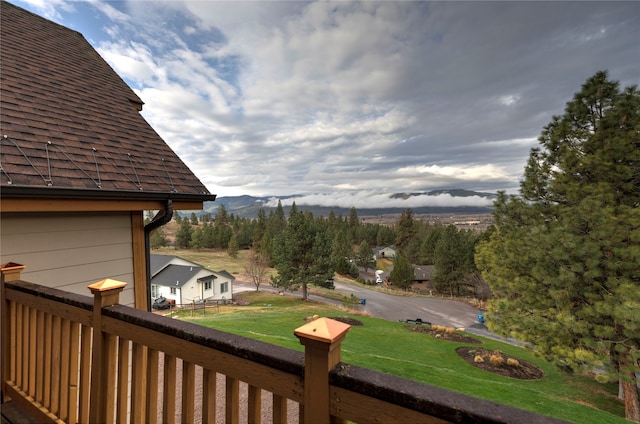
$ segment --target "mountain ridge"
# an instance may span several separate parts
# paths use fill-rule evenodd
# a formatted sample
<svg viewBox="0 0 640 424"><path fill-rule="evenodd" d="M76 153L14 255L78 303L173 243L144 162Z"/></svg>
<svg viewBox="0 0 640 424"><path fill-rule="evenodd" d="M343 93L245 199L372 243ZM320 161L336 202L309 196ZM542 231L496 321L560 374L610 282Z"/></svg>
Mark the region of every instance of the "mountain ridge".
<svg viewBox="0 0 640 424"><path fill-rule="evenodd" d="M224 206L227 212L235 216L245 218L256 218L260 209L264 209L267 215L271 210L275 210L276 206L267 206L279 200L282 204L286 214L290 208L288 200L303 199L304 195L274 196L263 196L240 195L218 197L214 202L205 202L202 211L184 211L180 215L189 215L193 212L197 215L210 214L214 217L219 206ZM493 206L432 205L418 206L393 206L389 207L382 205L373 207L361 207L355 206L359 216L376 216L392 214L398 214L409 208L416 214L434 214L439 213L462 214L482 214L492 212ZM451 189L449 190L435 190L427 192L395 193L388 196L390 201L408 201L419 196L425 196L434 198L445 196L452 201L456 199L474 197L482 198L493 201L497 196L496 194L460 189ZM348 216L352 207L329 206L308 204L306 199L304 204L296 202L297 210L309 211L315 216L328 216L331 211L336 215Z"/></svg>

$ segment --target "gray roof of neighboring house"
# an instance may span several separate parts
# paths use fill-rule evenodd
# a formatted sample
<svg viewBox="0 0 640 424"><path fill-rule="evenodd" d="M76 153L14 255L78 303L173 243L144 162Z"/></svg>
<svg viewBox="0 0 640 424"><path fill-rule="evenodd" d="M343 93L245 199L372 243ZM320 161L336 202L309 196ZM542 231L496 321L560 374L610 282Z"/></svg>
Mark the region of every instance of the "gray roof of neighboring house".
<svg viewBox="0 0 640 424"><path fill-rule="evenodd" d="M192 274L183 282L178 285L175 285L175 281L181 281L179 277L186 278L187 274L184 270L179 271L179 267L186 268L197 268L198 270L205 269L203 266L174 255L150 254L150 270L153 284L168 285L176 287L179 287L191 278ZM208 270L213 274L217 274L227 278L235 282L235 278L232 274L225 270L219 271ZM193 265L186 265L172 264L172 262L177 259L188 262ZM159 281L168 281L173 282L170 284L164 284ZM170 274L165 274L165 271L169 272L170 267L171 269Z"/></svg>
<svg viewBox="0 0 640 424"><path fill-rule="evenodd" d="M181 288L185 284L201 271L204 267L198 266L169 265L152 278L152 283L158 285Z"/></svg>
<svg viewBox="0 0 640 424"><path fill-rule="evenodd" d="M226 277L232 280L235 280L235 277L225 270L221 270L223 271L213 271L218 274Z"/></svg>
<svg viewBox="0 0 640 424"><path fill-rule="evenodd" d="M164 268L169 265L172 261L179 257L172 255L166 255L150 254L150 268L151 276L153 277Z"/></svg>
<svg viewBox="0 0 640 424"><path fill-rule="evenodd" d="M420 281L431 280L432 275L435 271L435 267L432 265L413 265L414 269L414 273L415 279Z"/></svg>

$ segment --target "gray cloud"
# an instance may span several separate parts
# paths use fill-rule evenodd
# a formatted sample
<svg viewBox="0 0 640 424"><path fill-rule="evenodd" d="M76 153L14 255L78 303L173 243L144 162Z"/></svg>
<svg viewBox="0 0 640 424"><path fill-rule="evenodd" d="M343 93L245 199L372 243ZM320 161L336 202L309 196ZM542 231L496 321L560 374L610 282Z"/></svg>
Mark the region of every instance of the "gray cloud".
<svg viewBox="0 0 640 424"><path fill-rule="evenodd" d="M602 69L624 86L640 82L640 13L635 2L362 2L119 2L91 2L103 18L105 31L91 34L91 41L110 64L133 86L145 102L144 116L212 191L220 195L279 195L304 194L320 203L333 199L369 201L375 195L387 200L387 193L452 188L492 191L517 188L530 149L552 116L563 112L564 106L587 78ZM82 17L80 3L59 3L48 7L48 14L67 26ZM420 197L411 201L435 201Z"/></svg>

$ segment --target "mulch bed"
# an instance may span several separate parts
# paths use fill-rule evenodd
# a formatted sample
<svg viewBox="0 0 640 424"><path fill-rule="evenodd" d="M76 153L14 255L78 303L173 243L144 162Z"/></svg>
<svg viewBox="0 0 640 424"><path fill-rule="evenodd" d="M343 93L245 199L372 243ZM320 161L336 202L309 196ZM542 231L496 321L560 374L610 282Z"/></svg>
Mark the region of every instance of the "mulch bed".
<svg viewBox="0 0 640 424"><path fill-rule="evenodd" d="M352 326L363 326L364 324L360 321L352 318L346 317L328 317L331 319L342 322L348 324Z"/></svg>
<svg viewBox="0 0 640 424"><path fill-rule="evenodd" d="M525 361L517 360L517 366L507 364L509 359L517 359L501 352L488 350L483 348L471 347L460 347L456 349L456 353L468 363L473 366L505 377L526 380L533 380L542 378L545 374L541 369L534 365ZM503 361L501 365L494 365L488 358L492 355L498 355L502 357ZM483 362L476 362L475 358L479 355L483 358Z"/></svg>
<svg viewBox="0 0 640 424"><path fill-rule="evenodd" d="M449 333L435 330L429 326L415 325L406 325L405 329L416 332L423 333L427 334L435 338L442 340L465 343L481 344L483 343L481 340L468 336L461 334L457 332Z"/></svg>

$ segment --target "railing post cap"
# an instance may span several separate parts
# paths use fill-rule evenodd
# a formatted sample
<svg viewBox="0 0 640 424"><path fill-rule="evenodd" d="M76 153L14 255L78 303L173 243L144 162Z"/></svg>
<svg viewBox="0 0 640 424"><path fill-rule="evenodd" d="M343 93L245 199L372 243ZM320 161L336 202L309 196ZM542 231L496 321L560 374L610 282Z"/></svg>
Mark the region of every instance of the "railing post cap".
<svg viewBox="0 0 640 424"><path fill-rule="evenodd" d="M7 263L0 265L0 271L4 272L11 271L22 270L26 268L26 265L19 264L14 262L7 262Z"/></svg>
<svg viewBox="0 0 640 424"><path fill-rule="evenodd" d="M342 338L351 327L350 325L339 321L328 318L318 318L294 330L295 335L300 338L305 338L327 343L333 343Z"/></svg>
<svg viewBox="0 0 640 424"><path fill-rule="evenodd" d="M88 286L92 293L102 292L120 289L124 288L128 284L126 283L112 279L106 279L99 281Z"/></svg>

